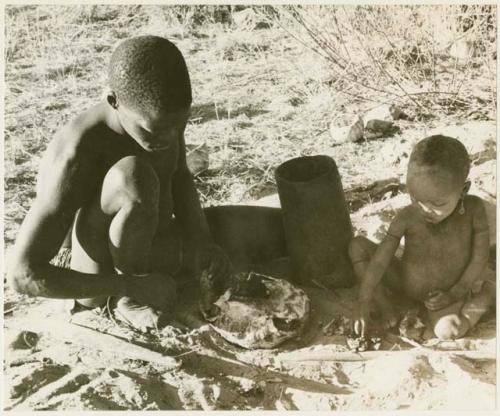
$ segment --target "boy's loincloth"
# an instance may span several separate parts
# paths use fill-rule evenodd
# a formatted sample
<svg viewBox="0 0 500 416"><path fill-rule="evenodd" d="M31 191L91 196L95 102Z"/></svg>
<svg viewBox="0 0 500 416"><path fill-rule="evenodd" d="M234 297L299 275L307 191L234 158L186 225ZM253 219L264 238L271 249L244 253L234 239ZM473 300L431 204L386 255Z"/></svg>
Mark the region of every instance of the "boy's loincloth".
<svg viewBox="0 0 500 416"><path fill-rule="evenodd" d="M71 247L61 247L58 253L57 254L50 262L53 266L69 269L71 265Z"/></svg>
<svg viewBox="0 0 500 416"><path fill-rule="evenodd" d="M183 254L182 242L180 228L176 222L172 221L165 234L168 237L163 237L155 238L153 245L151 259L153 271L168 273L173 276L179 268L182 262ZM55 266L68 269L71 268L71 264L72 250L71 246L63 246L49 263Z"/></svg>

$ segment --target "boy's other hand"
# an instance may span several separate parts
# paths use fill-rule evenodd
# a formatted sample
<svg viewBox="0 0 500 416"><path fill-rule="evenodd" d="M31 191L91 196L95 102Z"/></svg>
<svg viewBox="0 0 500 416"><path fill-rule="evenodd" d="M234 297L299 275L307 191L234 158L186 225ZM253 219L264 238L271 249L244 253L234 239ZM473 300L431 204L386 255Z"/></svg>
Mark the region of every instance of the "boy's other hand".
<svg viewBox="0 0 500 416"><path fill-rule="evenodd" d="M436 290L436 291L429 292L428 296L424 303L427 309L433 311L442 309L448 306L457 301L454 295L449 291Z"/></svg>
<svg viewBox="0 0 500 416"><path fill-rule="evenodd" d="M366 330L369 322L369 304L366 302L359 302L357 311L354 317L354 325L353 329L355 334L360 337L365 337Z"/></svg>
<svg viewBox="0 0 500 416"><path fill-rule="evenodd" d="M125 296L129 296L139 303L149 306L161 311L169 311L174 305L177 297L175 281L168 275L160 273L151 273L144 275L133 275L127 278L125 293Z"/></svg>
<svg viewBox="0 0 500 416"><path fill-rule="evenodd" d="M222 282L228 282L233 270L232 264L228 257L221 247L214 243L209 243L198 246L196 249L196 275L200 276L202 272L206 270L216 280Z"/></svg>

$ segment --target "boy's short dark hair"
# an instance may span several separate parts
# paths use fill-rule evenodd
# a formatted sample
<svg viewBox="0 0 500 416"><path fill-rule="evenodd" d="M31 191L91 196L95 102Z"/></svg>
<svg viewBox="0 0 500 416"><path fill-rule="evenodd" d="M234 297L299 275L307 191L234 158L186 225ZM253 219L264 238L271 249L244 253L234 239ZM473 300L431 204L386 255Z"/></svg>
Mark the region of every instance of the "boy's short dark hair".
<svg viewBox="0 0 500 416"><path fill-rule="evenodd" d="M464 145L458 140L451 137L440 135L434 135L423 139L416 144L411 154L409 164L415 163L420 166L427 166L445 170L450 173L459 180L465 181L469 173L471 162L467 151Z"/></svg>
<svg viewBox="0 0 500 416"><path fill-rule="evenodd" d="M117 46L111 57L108 74L110 87L116 94L119 100L136 111L156 111L160 110L175 111L189 106L192 101L192 95L189 75L185 61L179 49L171 42L164 38L153 36L138 36L126 40Z"/></svg>

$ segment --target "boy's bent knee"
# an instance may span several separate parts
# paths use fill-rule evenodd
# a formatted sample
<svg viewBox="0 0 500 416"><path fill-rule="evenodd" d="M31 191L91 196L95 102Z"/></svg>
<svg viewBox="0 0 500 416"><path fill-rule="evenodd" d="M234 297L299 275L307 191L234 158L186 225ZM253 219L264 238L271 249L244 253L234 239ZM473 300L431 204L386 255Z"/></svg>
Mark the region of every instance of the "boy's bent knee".
<svg viewBox="0 0 500 416"><path fill-rule="evenodd" d="M151 165L147 162L135 156L128 156L121 159L112 166L104 179L105 183L108 182L116 187L132 191L152 188L155 191L159 186L159 180L156 173Z"/></svg>
<svg viewBox="0 0 500 416"><path fill-rule="evenodd" d="M464 317L460 315L452 314L454 315L448 315L441 318L437 321L434 327L434 332L437 337L441 340L454 340L462 337L466 334L470 327L468 320Z"/></svg>
<svg viewBox="0 0 500 416"><path fill-rule="evenodd" d="M113 213L124 207L156 210L158 203L160 186L158 177L152 166L147 162L135 156L128 156L121 159L113 165L105 176L102 189L101 202L103 209L106 213Z"/></svg>

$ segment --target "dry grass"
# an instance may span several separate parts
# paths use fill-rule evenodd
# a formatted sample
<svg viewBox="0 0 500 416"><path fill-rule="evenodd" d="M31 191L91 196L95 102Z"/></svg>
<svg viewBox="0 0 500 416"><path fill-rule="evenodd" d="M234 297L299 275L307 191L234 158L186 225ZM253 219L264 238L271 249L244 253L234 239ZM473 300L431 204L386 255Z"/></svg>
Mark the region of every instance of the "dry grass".
<svg viewBox="0 0 500 416"><path fill-rule="evenodd" d="M275 190L274 168L291 157L320 153L335 157L346 188L380 179L403 174L407 153L413 142L421 138L420 134L403 132L407 126L422 132L438 122L464 120L471 108L481 107L481 114L494 114L491 85L483 83L489 66L472 67L460 92L460 99L468 102L465 106L452 108L437 106L434 110L435 119L430 121L402 122L403 133L387 140L360 144L336 144L327 132L330 124L345 125L381 100L381 95L375 91L366 91L359 97L339 92L339 82L332 82L332 62L320 58L311 48L311 43L303 45L287 33L295 29L282 20L265 29L255 29L250 25L236 26L231 19L236 9L205 6L190 7L148 6L9 6L6 10L5 188L5 227L7 244L12 243L18 228L34 196L35 177L40 156L56 130L67 121L99 100L105 83L106 64L115 45L123 38L145 33L166 36L177 44L185 56L191 74L194 93L193 116L187 128L186 138L189 143L206 143L210 150L210 169L197 179L203 205L240 203L261 197Z"/></svg>
<svg viewBox="0 0 500 416"><path fill-rule="evenodd" d="M475 77L483 76L490 93L489 100L496 104L496 8L490 5L392 6L294 6L276 8L277 21L292 36L315 52L329 63L333 87L344 94L368 100L374 98L381 102L415 106L420 114L429 115L442 106L451 107L466 103L469 96L468 85Z"/></svg>

